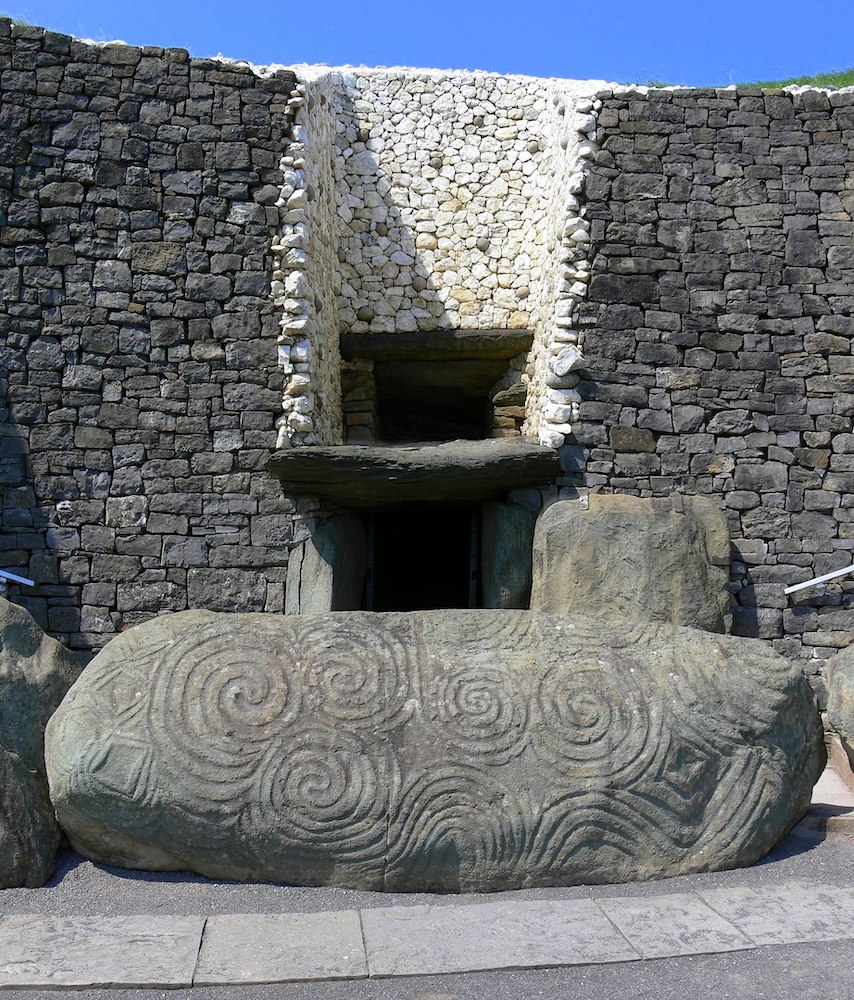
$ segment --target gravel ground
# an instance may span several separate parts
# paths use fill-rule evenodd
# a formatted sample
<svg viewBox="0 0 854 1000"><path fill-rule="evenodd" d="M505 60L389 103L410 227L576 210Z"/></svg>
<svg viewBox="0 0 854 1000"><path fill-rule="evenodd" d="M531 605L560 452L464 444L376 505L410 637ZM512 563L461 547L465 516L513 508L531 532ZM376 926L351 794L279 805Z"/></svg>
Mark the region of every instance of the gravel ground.
<svg viewBox="0 0 854 1000"><path fill-rule="evenodd" d="M522 890L492 894L439 895L415 893L382 893L330 888L312 888L216 881L185 872L154 873L133 871L94 864L69 851L61 853L57 873L48 885L39 889L13 889L0 892L0 915L17 913L103 916L148 914L203 915L238 913L296 913L423 904L439 905L502 899L564 899L618 896L640 897L734 886L765 888L798 878L811 883L854 886L854 836L833 836L813 842L791 836L761 861L748 869L676 877L657 881L610 885Z"/></svg>

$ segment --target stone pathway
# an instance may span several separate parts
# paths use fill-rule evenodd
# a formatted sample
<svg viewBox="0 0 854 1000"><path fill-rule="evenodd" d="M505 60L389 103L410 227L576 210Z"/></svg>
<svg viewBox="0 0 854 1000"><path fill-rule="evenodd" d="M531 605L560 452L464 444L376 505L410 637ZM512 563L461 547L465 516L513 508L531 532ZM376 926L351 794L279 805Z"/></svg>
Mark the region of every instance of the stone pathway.
<svg viewBox="0 0 854 1000"><path fill-rule="evenodd" d="M321 981L587 965L750 950L758 947L854 940L854 889L790 880L767 888L727 887L643 897L595 897L558 900L511 900L402 905L305 914L241 914L209 916L148 916L82 917L14 914L0 917L0 989L114 987L160 988ZM854 794L830 769L816 788L814 809L793 833L801 838L832 837L854 838Z"/></svg>
<svg viewBox="0 0 854 1000"><path fill-rule="evenodd" d="M599 964L753 949L762 946L854 939L854 890L790 882L768 891L734 888L653 897L403 906L300 915L234 915L205 918L162 916L97 918L21 916L0 917L0 988L167 987L249 984L422 975L476 971Z"/></svg>

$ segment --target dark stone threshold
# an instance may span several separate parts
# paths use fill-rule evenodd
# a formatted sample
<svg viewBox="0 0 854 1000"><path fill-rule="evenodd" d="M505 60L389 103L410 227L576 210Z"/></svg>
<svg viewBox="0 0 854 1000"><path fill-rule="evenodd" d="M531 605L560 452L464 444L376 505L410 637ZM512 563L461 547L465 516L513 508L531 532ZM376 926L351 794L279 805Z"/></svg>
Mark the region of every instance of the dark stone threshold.
<svg viewBox="0 0 854 1000"><path fill-rule="evenodd" d="M441 360L445 358L462 359L509 359L529 350L534 336L530 330L455 330L394 334L343 334L340 338L340 349L343 360Z"/></svg>
<svg viewBox="0 0 854 1000"><path fill-rule="evenodd" d="M436 444L316 446L277 451L267 464L272 477L279 479L285 493L317 496L344 507L368 509L407 503L438 503L478 501L493 498L513 489L549 482L560 473L560 461L556 452L533 441L519 438L460 440Z"/></svg>

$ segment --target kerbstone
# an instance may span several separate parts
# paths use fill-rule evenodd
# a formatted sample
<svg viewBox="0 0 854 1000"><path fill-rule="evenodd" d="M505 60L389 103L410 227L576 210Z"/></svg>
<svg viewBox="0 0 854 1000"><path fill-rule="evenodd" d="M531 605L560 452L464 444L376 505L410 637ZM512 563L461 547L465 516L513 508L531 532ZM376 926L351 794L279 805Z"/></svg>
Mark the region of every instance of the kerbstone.
<svg viewBox="0 0 854 1000"><path fill-rule="evenodd" d="M194 870L207 876L387 890L467 891L643 879L750 864L768 851L803 814L824 761L821 726L806 677L763 644L665 625L508 611L446 611L384 614L356 612L288 617L187 612L160 617L120 634L92 661L49 723L47 739L48 774L56 812L74 847L89 858L133 868Z"/></svg>
<svg viewBox="0 0 854 1000"><path fill-rule="evenodd" d="M55 640L46 636L31 615L20 607L0 597L0 846L0 888L41 885L52 875L60 834L49 799L44 763L44 730L49 718L79 673L81 668L72 655Z"/></svg>

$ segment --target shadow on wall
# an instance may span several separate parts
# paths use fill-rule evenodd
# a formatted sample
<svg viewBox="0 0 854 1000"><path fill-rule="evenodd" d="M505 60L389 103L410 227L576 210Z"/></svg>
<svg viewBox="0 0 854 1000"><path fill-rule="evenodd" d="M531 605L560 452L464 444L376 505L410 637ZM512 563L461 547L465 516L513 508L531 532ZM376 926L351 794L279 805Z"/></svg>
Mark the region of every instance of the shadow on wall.
<svg viewBox="0 0 854 1000"><path fill-rule="evenodd" d="M0 512L0 567L35 580L37 585L35 593L28 587L10 584L7 597L28 610L44 630L65 631L79 627L79 611L75 608L54 608L49 612L47 599L39 594L39 587L59 588L58 563L55 553L47 547L46 534L54 546L62 546L62 526L50 523L49 509L38 505L33 476L28 473L29 435L26 425L39 416L28 404L16 405L9 400L9 385L6 377L0 377L0 494L2 501ZM2 371L7 372L23 368L22 355L7 346L2 350Z"/></svg>
<svg viewBox="0 0 854 1000"><path fill-rule="evenodd" d="M341 279L341 298L347 301L353 314L345 318L342 325L352 332L410 332L448 329L459 324L447 311L439 295L440 285L428 269L419 249L438 247L438 239L428 233L415 234L405 223L393 196L394 182L383 174L377 155L379 141L371 138L369 129L359 124L359 114L343 86L338 94L343 132L336 136L346 163L344 177L336 176L338 192L338 260ZM341 201L340 185L346 180L348 190L345 200ZM345 312L339 299L339 322ZM443 164L437 154L434 160L440 168Z"/></svg>
<svg viewBox="0 0 854 1000"><path fill-rule="evenodd" d="M513 92L512 101L523 101L512 128L506 128L509 98L491 78L466 88L460 80L391 76L374 79L362 90L363 78L339 80L336 92L335 174L341 286L338 301L338 318L344 333L383 333L459 329L522 329L530 326L531 260L544 205L535 168L547 144L538 104L544 95Z"/></svg>

